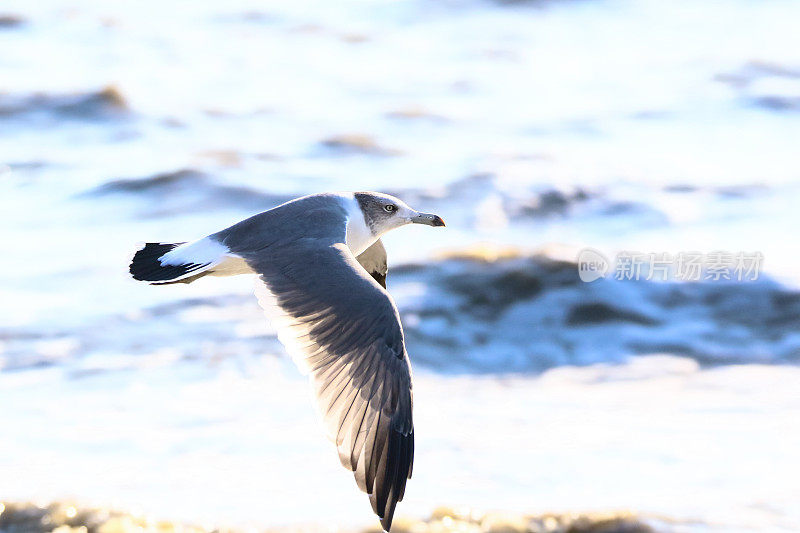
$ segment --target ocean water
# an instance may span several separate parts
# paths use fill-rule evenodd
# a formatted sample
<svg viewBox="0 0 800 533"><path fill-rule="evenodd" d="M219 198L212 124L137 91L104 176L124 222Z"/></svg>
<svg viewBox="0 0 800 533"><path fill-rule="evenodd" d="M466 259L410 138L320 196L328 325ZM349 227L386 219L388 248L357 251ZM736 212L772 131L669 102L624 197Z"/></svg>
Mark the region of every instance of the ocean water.
<svg viewBox="0 0 800 533"><path fill-rule="evenodd" d="M415 207L443 215L447 229L406 227L384 237L390 260L389 288L401 310L414 370L418 451L413 478L397 513L420 517L439 504L526 512L632 509L675 531L790 531L800 529L799 395L800 303L795 228L800 226L800 44L798 3L582 0L499 2L464 1L130 2L9 0L0 9L0 120L0 485L0 499L78 500L204 523L265 526L372 524L369 507L321 434L304 381L291 365L254 301L248 277L204 280L181 287L144 287L127 277L127 263L141 241L190 241L301 194L330 190L379 190L399 195ZM764 257L758 281L579 281L575 258L587 245L611 257L618 252L758 252Z"/></svg>

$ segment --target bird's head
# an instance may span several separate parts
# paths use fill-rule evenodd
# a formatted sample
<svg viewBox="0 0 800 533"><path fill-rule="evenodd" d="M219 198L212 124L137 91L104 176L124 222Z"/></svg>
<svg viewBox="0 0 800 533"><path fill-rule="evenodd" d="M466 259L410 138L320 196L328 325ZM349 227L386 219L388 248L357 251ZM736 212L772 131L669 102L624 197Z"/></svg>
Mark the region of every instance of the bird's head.
<svg viewBox="0 0 800 533"><path fill-rule="evenodd" d="M390 230L410 223L423 224L433 226L445 226L444 221L438 215L418 212L410 207L398 198L386 194L371 192L358 192L354 194L364 215L365 221L374 235L379 236Z"/></svg>

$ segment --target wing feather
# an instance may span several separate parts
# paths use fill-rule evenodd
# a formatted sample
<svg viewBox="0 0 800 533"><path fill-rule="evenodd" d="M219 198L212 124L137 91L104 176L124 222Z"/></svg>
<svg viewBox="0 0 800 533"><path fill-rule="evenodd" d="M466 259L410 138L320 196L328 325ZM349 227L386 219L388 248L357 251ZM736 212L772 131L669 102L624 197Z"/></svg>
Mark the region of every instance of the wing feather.
<svg viewBox="0 0 800 533"><path fill-rule="evenodd" d="M327 243L316 240L299 240L290 244L260 248L251 254L245 250L237 251L259 275L256 291L260 303L276 329L279 338L300 368L310 375L329 438L336 444L340 463L353 472L358 487L369 494L371 504L386 531L390 529L396 503L402 499L413 460L413 435L411 374L398 313L393 301L381 285L385 277L385 252L381 244L371 252L379 273L382 258L382 279L365 270L343 243Z"/></svg>

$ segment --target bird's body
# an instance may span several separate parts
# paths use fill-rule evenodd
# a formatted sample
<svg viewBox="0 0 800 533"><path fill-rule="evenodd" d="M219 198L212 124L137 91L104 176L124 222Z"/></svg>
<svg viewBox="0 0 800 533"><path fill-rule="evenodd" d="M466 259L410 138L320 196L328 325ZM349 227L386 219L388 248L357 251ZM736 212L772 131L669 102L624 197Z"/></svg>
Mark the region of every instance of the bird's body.
<svg viewBox="0 0 800 533"><path fill-rule="evenodd" d="M406 481L411 476L414 448L412 409L411 373L398 312L385 287L386 255L379 237L388 230L413 222L443 227L440 217L416 212L396 198L376 193L329 193L303 197L254 216L197 241L175 245L149 243L136 253L129 269L134 278L154 284L188 283L206 275L258 274L256 293L259 301L278 332L278 336L301 370L310 374L329 436L337 446L341 463L353 472L358 486L370 495L370 501L384 528L389 531L396 503L402 499Z"/></svg>

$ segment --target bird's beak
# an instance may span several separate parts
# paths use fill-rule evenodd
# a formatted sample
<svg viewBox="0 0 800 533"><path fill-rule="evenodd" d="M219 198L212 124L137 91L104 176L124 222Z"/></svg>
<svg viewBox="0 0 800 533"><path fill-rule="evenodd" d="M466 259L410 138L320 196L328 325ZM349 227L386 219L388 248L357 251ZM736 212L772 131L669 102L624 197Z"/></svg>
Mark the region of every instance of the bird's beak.
<svg viewBox="0 0 800 533"><path fill-rule="evenodd" d="M443 219L437 215L433 214L422 213L418 213L409 219L412 223L423 224L433 226L445 226Z"/></svg>

